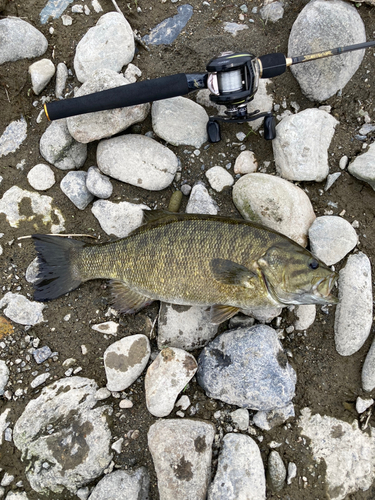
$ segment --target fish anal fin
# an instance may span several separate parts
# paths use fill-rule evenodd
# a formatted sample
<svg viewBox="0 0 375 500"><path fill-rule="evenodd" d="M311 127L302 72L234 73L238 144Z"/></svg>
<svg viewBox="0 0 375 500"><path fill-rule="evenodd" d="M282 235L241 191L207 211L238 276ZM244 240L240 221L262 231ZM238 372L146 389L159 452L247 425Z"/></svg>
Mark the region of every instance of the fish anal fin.
<svg viewBox="0 0 375 500"><path fill-rule="evenodd" d="M225 305L213 305L214 306L211 306L210 316L211 314L210 322L213 324L219 324L229 319L241 310L237 307Z"/></svg>
<svg viewBox="0 0 375 500"><path fill-rule="evenodd" d="M114 309L122 313L131 314L136 312L152 303L154 299L151 299L128 287L124 282L117 280L112 280L110 284L112 300L112 305Z"/></svg>
<svg viewBox="0 0 375 500"><path fill-rule="evenodd" d="M214 277L216 280L224 284L241 286L247 288L251 287L250 280L258 276L254 272L242 265L234 262L230 260L217 258L210 261L210 267Z"/></svg>

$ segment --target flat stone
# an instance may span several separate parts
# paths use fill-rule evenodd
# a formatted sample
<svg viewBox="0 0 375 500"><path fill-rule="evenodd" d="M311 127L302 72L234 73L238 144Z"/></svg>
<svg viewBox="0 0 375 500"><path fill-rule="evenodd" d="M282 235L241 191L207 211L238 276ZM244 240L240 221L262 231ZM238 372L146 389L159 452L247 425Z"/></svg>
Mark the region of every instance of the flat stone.
<svg viewBox="0 0 375 500"><path fill-rule="evenodd" d="M362 372L362 385L364 390L370 392L375 388L375 342L373 342L366 356L365 361L363 365Z"/></svg>
<svg viewBox="0 0 375 500"><path fill-rule="evenodd" d="M0 157L5 156L16 151L24 141L27 136L27 123L23 116L20 120L16 120L10 123L6 128L0 138Z"/></svg>
<svg viewBox="0 0 375 500"><path fill-rule="evenodd" d="M294 322L294 326L296 330L306 330L314 323L316 315L316 305L312 304L306 305L300 305L295 308L294 311L296 318Z"/></svg>
<svg viewBox="0 0 375 500"><path fill-rule="evenodd" d="M156 141L148 137L135 134L130 134L100 141L97 148L97 164L99 168L104 174L119 180L147 190L156 191L164 189L172 183L178 167L178 160L175 154L170 150Z"/></svg>
<svg viewBox="0 0 375 500"><path fill-rule="evenodd" d="M250 436L239 434L229 433L224 436L222 447L219 457L217 471L214 479L209 489L207 500L237 500L241 498L250 498L253 500L265 500L266 496L266 488L265 473L262 458L257 444Z"/></svg>
<svg viewBox="0 0 375 500"><path fill-rule="evenodd" d="M262 429L267 431L271 430L274 426L279 426L286 422L289 418L293 418L295 416L294 407L292 403L282 408L278 408L273 410L267 411L260 411L255 414L253 418L253 421L256 426Z"/></svg>
<svg viewBox="0 0 375 500"><path fill-rule="evenodd" d="M141 225L143 220L143 210L148 209L148 206L142 204L138 205L127 202L114 203L106 200L99 200L94 202L91 210L93 214L98 220L101 227L108 235L112 234L120 238L127 237L130 233Z"/></svg>
<svg viewBox="0 0 375 500"><path fill-rule="evenodd" d="M90 496L90 500L149 500L149 476L146 467L141 467L133 471L117 470L108 474L102 479L100 480L93 490Z"/></svg>
<svg viewBox="0 0 375 500"><path fill-rule="evenodd" d="M357 397L356 404L356 411L360 414L366 411L368 408L374 404L374 400L372 398L368 399L364 399L360 397Z"/></svg>
<svg viewBox="0 0 375 500"><path fill-rule="evenodd" d="M4 395L4 391L9 379L9 369L5 362L6 361L0 360L0 396Z"/></svg>
<svg viewBox="0 0 375 500"><path fill-rule="evenodd" d="M369 259L364 253L360 252L349 256L346 266L340 271L338 283L339 287L339 302L336 308L334 328L336 349L339 354L343 356L349 356L355 353L362 347L371 331L373 316L373 298L372 289L371 266Z"/></svg>
<svg viewBox="0 0 375 500"><path fill-rule="evenodd" d="M356 157L354 161L350 163L348 169L349 173L358 179L362 181L368 183L375 191L375 143L371 144L366 152Z"/></svg>
<svg viewBox="0 0 375 500"><path fill-rule="evenodd" d="M43 347L35 349L33 352L33 356L36 363L40 364L44 362L51 357L52 353L52 350L47 346L43 346Z"/></svg>
<svg viewBox="0 0 375 500"><path fill-rule="evenodd" d="M118 330L119 324L113 321L109 321L100 324L94 325L91 326L92 329L99 332L104 334L108 334L116 336Z"/></svg>
<svg viewBox="0 0 375 500"><path fill-rule="evenodd" d="M78 209L83 210L87 207L90 202L94 199L94 195L88 190L86 184L87 172L83 171L72 171L67 173L60 183L60 187L63 192Z"/></svg>
<svg viewBox="0 0 375 500"><path fill-rule="evenodd" d="M253 152L251 151L244 151L236 158L234 166L234 173L243 175L256 172L258 166L257 161Z"/></svg>
<svg viewBox="0 0 375 500"><path fill-rule="evenodd" d="M328 156L328 149L335 131L335 127L339 122L332 116L328 113L319 109L311 108L285 118L276 126L276 137L272 142L277 172L285 179L293 181L313 181L320 182L326 178L329 173Z"/></svg>
<svg viewBox="0 0 375 500"><path fill-rule="evenodd" d="M87 175L86 182L86 186L89 191L95 196L102 199L106 199L110 197L113 191L113 187L109 178L101 174L99 169L93 166L89 168Z"/></svg>
<svg viewBox="0 0 375 500"><path fill-rule="evenodd" d="M147 364L151 353L149 341L145 335L138 334L125 337L109 346L104 353L103 357L105 370L107 379L107 386L108 390L117 392L124 390L128 387L140 376Z"/></svg>
<svg viewBox="0 0 375 500"><path fill-rule="evenodd" d="M53 77L55 73L55 67L52 61L48 59L42 59L29 66L29 73L31 77L32 85L33 92L37 95L39 95Z"/></svg>
<svg viewBox="0 0 375 500"><path fill-rule="evenodd" d="M263 20L272 22L274 23L283 18L284 12L284 8L282 3L278 1L274 1L269 3L268 3L261 8L260 10L260 14Z"/></svg>
<svg viewBox="0 0 375 500"><path fill-rule="evenodd" d="M174 16L164 20L152 29L149 34L143 37L142 40L148 45L169 45L174 41L183 29L193 14L193 7L187 4L178 6L177 11L179 12Z"/></svg>
<svg viewBox="0 0 375 500"><path fill-rule="evenodd" d="M55 176L53 171L48 165L42 164L38 164L31 169L27 175L28 183L29 181L30 186L37 190L41 190L43 191L48 189L52 187L55 183Z"/></svg>
<svg viewBox="0 0 375 500"><path fill-rule="evenodd" d="M164 500L205 500L209 481L211 476L212 445L215 433L214 425L198 420L182 419L162 419L155 422L150 428L148 434L148 444L153 460L157 477L160 498Z"/></svg>
<svg viewBox="0 0 375 500"><path fill-rule="evenodd" d="M193 187L191 191L188 203L186 209L186 213L194 213L216 215L218 212L218 207L215 201L209 194L205 186L201 183L196 183Z"/></svg>
<svg viewBox="0 0 375 500"><path fill-rule="evenodd" d="M220 192L226 187L233 186L234 180L232 176L227 170L219 166L215 166L207 170L205 174L211 186L215 191Z"/></svg>
<svg viewBox="0 0 375 500"><path fill-rule="evenodd" d="M241 408L239 409L234 411L230 413L231 418L233 422L238 429L242 431L246 431L248 429L249 425L249 413L247 409L243 409Z"/></svg>
<svg viewBox="0 0 375 500"><path fill-rule="evenodd" d="M46 24L50 17L53 19L57 19L62 15L65 10L74 0L49 0L45 6L40 14L40 18L41 24Z"/></svg>
<svg viewBox="0 0 375 500"><path fill-rule="evenodd" d="M38 57L44 54L48 47L48 41L42 33L29 23L17 17L11 17L11 16L0 20L0 39L7 42L0 44L0 65L9 61L15 61L26 58L31 59Z"/></svg>
<svg viewBox="0 0 375 500"><path fill-rule="evenodd" d="M286 475L287 473L286 468L282 460L280 455L277 451L273 450L270 454L268 458L268 467L267 476L268 482L272 490L276 492L280 492L283 488L285 484Z"/></svg>
<svg viewBox="0 0 375 500"><path fill-rule="evenodd" d="M288 181L275 176L261 173L253 173L241 177L234 185L232 194L234 203L241 214L245 219L260 223L284 234L303 246L307 246L307 232L316 217L309 198L302 189Z"/></svg>
<svg viewBox="0 0 375 500"><path fill-rule="evenodd" d="M43 322L44 320L42 311L45 307L45 304L28 300L25 296L17 293L7 292L0 301L0 309L5 308L3 312L5 316L16 323L24 325L35 325Z"/></svg>
<svg viewBox="0 0 375 500"><path fill-rule="evenodd" d="M64 91L66 86L66 82L68 78L68 70L66 65L62 62L61 62L57 64L56 72L56 76L55 93L56 97L60 99L64 97Z"/></svg>

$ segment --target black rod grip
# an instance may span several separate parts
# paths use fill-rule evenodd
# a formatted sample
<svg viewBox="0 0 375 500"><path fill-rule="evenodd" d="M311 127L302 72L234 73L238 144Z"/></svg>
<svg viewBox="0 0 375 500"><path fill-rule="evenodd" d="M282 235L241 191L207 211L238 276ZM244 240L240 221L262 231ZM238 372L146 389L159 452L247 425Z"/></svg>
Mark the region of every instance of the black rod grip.
<svg viewBox="0 0 375 500"><path fill-rule="evenodd" d="M45 105L46 116L49 120L53 120L94 112L136 105L178 96L188 94L190 90L188 86L188 81L185 73L178 74L121 86L75 98L51 102Z"/></svg>
<svg viewBox="0 0 375 500"><path fill-rule="evenodd" d="M261 78L271 78L283 74L286 70L286 58L284 54L280 53L274 53L259 57L258 59L260 62L262 71L261 72Z"/></svg>

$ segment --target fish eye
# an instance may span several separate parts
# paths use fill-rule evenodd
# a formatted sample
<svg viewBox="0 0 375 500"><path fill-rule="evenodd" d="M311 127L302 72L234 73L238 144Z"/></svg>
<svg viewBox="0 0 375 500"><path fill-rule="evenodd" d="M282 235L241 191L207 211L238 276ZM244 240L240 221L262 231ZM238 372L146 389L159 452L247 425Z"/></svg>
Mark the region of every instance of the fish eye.
<svg viewBox="0 0 375 500"><path fill-rule="evenodd" d="M316 269L319 267L319 264L317 260L315 259L311 259L308 264L310 268L311 269L315 270Z"/></svg>

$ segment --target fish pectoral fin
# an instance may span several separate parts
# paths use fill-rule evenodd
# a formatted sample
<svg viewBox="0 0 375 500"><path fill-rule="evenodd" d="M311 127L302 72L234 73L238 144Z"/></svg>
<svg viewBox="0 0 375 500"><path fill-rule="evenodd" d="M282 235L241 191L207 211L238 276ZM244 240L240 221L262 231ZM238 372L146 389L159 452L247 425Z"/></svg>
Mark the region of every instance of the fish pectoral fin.
<svg viewBox="0 0 375 500"><path fill-rule="evenodd" d="M131 314L136 312L152 303L154 299L151 299L129 288L124 282L117 280L112 280L110 283L112 302L113 308L122 313Z"/></svg>
<svg viewBox="0 0 375 500"><path fill-rule="evenodd" d="M211 270L215 279L216 280L224 284L241 286L247 288L251 286L249 281L258 276L254 272L242 265L229 260L217 258L211 260L210 265Z"/></svg>
<svg viewBox="0 0 375 500"><path fill-rule="evenodd" d="M235 307L226 305L212 305L210 313L211 317L210 318L210 322L213 324L219 324L229 319L237 313L239 312L240 308Z"/></svg>

